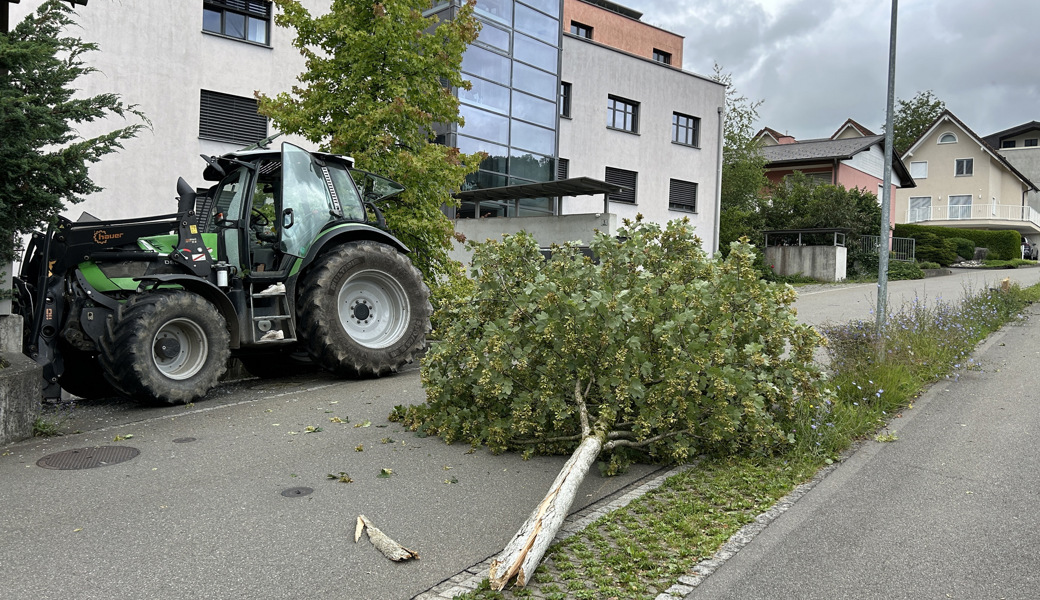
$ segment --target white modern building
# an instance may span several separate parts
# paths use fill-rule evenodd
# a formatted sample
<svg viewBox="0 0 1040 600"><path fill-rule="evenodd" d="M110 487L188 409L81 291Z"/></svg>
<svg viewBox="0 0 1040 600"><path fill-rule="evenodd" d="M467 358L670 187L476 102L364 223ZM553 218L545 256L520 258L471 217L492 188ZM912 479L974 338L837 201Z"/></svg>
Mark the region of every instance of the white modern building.
<svg viewBox="0 0 1040 600"><path fill-rule="evenodd" d="M475 89L459 91L466 127L443 132L442 140L466 152L485 151L490 157L466 186L471 190L578 179L578 185L538 189L542 196L482 201L466 200L455 216L458 229L472 239L525 228L545 243L590 238L593 228L611 233L620 219L640 213L657 223L688 215L709 252L714 248L721 149L721 113L725 89L721 84L682 70L682 37L641 22L639 13L605 0L476 0L476 13L484 28L464 59L463 70ZM275 132L266 119L256 114L255 92L273 95L290 90L305 63L292 44L292 32L273 24L274 5L266 0L201 0L194 2L90 0L76 9L79 36L101 47L85 59L99 71L81 80L84 95L113 91L145 113L153 126L91 169L91 176L104 191L67 210L73 220L84 210L106 220L175 212L175 184L179 175L195 186L203 187L201 154L218 155L243 147ZM40 5L40 0L25 0L9 6L12 26ZM463 0L431 1L430 13L448 19ZM111 120L82 127L84 138L121 126ZM328 8L331 0L300 0L315 15ZM602 188L604 180L620 193L566 196ZM305 146L304 140L284 138Z"/></svg>

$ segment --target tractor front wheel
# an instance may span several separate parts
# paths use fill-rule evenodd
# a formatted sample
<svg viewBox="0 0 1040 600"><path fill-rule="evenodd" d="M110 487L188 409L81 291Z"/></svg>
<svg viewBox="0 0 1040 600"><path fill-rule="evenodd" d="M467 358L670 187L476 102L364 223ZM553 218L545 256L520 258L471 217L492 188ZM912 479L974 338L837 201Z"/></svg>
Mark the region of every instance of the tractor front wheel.
<svg viewBox="0 0 1040 600"><path fill-rule="evenodd" d="M213 305L198 295L183 291L163 291L135 296L126 302L109 323L102 337L99 359L107 378L118 388L135 398L173 404L188 403L204 395L215 386L225 369L230 353L228 332L225 320Z"/></svg>
<svg viewBox="0 0 1040 600"><path fill-rule="evenodd" d="M376 377L395 372L425 347L432 309L428 289L417 270L406 256L387 245L368 241L347 243L323 257L307 275L297 301L300 311L301 328L310 355L328 371L343 377Z"/></svg>

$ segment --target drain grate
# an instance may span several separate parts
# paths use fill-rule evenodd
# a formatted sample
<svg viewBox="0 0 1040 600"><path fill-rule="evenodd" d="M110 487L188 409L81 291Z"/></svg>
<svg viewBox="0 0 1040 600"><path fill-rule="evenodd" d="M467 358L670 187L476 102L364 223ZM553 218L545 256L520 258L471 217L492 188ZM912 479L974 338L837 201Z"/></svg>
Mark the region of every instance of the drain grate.
<svg viewBox="0 0 1040 600"><path fill-rule="evenodd" d="M287 497L300 497L305 496L311 494L314 490L308 487L293 487L285 490L281 492L281 495Z"/></svg>
<svg viewBox="0 0 1040 600"><path fill-rule="evenodd" d="M45 456L37 461L37 466L48 469L63 470L71 470L86 469L117 464L134 458L140 454L138 449L126 446L101 446L99 447L72 449Z"/></svg>
<svg viewBox="0 0 1040 600"><path fill-rule="evenodd" d="M175 443L188 443L196 441L197 438L193 437L180 437L182 438L177 438L172 440L174 444Z"/></svg>

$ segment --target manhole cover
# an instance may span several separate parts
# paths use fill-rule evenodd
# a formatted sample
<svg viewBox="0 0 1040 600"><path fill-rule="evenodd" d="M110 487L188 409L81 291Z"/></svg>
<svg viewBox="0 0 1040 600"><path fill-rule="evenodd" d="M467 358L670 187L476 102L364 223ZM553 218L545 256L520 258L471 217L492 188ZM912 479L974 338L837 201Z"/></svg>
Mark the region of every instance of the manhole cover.
<svg viewBox="0 0 1040 600"><path fill-rule="evenodd" d="M197 438L191 437L180 437L182 438L177 438L172 440L174 444L175 443L187 443L196 441Z"/></svg>
<svg viewBox="0 0 1040 600"><path fill-rule="evenodd" d="M92 468L117 464L134 458L140 454L138 449L126 446L102 446L98 447L73 449L48 455L38 460L37 465L43 468L61 470L72 470Z"/></svg>
<svg viewBox="0 0 1040 600"><path fill-rule="evenodd" d="M280 495L287 497L300 497L308 495L312 493L314 489L307 487L295 487L284 490Z"/></svg>

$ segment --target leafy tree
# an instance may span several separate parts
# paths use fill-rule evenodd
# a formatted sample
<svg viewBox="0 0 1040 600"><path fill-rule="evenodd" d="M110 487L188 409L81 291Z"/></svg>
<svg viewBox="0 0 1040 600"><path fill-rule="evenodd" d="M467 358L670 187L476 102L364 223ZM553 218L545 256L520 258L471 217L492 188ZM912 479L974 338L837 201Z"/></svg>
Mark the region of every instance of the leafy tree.
<svg viewBox="0 0 1040 600"><path fill-rule="evenodd" d="M721 205L719 243L721 251L727 252L730 244L743 236L755 240L762 227L761 209L762 205L762 194L768 183L764 170L765 160L760 151L760 145L754 138L755 132L754 125L758 118L757 110L763 101L752 101L740 94L732 87L732 75L727 73L716 63L713 79L727 86L721 190Z"/></svg>
<svg viewBox="0 0 1040 600"><path fill-rule="evenodd" d="M848 190L843 186L818 183L797 171L785 177L780 184L771 187L772 195L769 203L763 206L762 212L765 229L849 228L853 242L861 235L877 235L881 222L881 211L875 194L858 188Z"/></svg>
<svg viewBox="0 0 1040 600"><path fill-rule="evenodd" d="M910 100L898 99L893 122L893 145L899 155L903 154L925 131L946 108L945 102L937 98L931 90L920 91Z"/></svg>
<svg viewBox="0 0 1040 600"><path fill-rule="evenodd" d="M306 69L299 77L300 84L274 97L258 94L260 112L272 118L281 131L301 135L327 151L354 156L358 167L392 178L408 188L399 201L385 208L388 226L413 250L412 259L431 283L453 271L447 253L451 247L453 226L441 210L442 205L455 203L450 194L460 188L466 175L476 169L480 155L462 155L455 148L434 144L435 124L460 123L457 100L449 88L470 86L460 75L461 59L466 46L476 38L478 27L470 5L464 4L453 19L440 22L421 13L430 6L429 0L334 0L328 12L315 18L296 0L274 0L280 10L275 23L295 30L294 45L306 59Z"/></svg>
<svg viewBox="0 0 1040 600"><path fill-rule="evenodd" d="M81 139L76 130L76 124L89 123L113 115L124 117L134 115L147 122L134 105L125 105L116 94L103 94L86 98L76 98L73 83L81 76L96 71L85 63L84 54L98 49L96 45L64 34L74 23L71 8L58 0L47 0L8 33L0 33L0 239L10 240L56 218L66 205L81 202L85 195L102 190L89 177L88 166L122 147L122 141L134 137L144 125L132 124L90 139ZM13 260L15 248L5 242L0 244L0 260Z"/></svg>
<svg viewBox="0 0 1040 600"><path fill-rule="evenodd" d="M451 305L441 340L423 361L422 380L428 396L426 404L394 412L411 427L455 441L488 446L493 453L515 448L527 454L575 452L544 502L491 568L492 585L499 588L515 574L522 586L540 560L539 549L555 535L553 518L565 516L578 484L601 451L610 453L610 473L624 466L637 453L650 460L680 462L701 454L768 453L790 445L797 403L817 404L825 393L817 384L820 374L812 356L821 338L811 327L796 322L791 306L796 296L792 288L763 282L753 267L754 251L747 243L734 243L725 261L709 259L687 221L673 221L665 227L638 221L624 226L616 238L599 233L590 245L596 261L584 256L573 246L555 248L551 260L542 259L537 242L526 233L475 246L473 269L476 287L470 302Z"/></svg>

